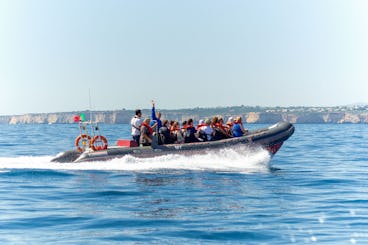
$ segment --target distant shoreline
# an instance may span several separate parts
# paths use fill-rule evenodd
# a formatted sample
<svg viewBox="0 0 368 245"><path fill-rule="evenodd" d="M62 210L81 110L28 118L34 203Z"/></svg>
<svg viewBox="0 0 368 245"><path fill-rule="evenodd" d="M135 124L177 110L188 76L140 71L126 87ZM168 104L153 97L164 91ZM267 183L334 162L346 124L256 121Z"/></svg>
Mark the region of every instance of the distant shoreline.
<svg viewBox="0 0 368 245"><path fill-rule="evenodd" d="M274 123L280 121L288 121L294 123L368 123L368 105L354 106L318 107L271 107L249 106L216 107L212 108L203 108L181 109L173 110L156 108L161 111L164 118L181 121L192 118L196 121L206 118L210 118L216 115L222 115L225 119L231 116L242 116L246 123ZM74 116L84 112L87 121L89 119L90 113L89 109L84 111L46 113L33 113L18 115L0 116L0 124L67 124L74 123ZM131 118L134 114L134 110L121 109L117 110L93 111L94 120L100 123L112 124L129 123ZM146 118L150 116L150 109L142 109L143 114Z"/></svg>

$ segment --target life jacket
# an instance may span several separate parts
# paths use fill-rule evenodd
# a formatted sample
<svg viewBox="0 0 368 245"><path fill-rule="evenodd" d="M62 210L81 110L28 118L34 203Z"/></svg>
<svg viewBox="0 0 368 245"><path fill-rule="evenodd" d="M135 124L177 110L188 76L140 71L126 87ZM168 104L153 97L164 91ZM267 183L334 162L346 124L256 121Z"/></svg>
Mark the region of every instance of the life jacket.
<svg viewBox="0 0 368 245"><path fill-rule="evenodd" d="M216 127L220 128L224 130L225 130L225 126L224 125L220 123L216 123L215 126Z"/></svg>
<svg viewBox="0 0 368 245"><path fill-rule="evenodd" d="M201 127L205 126L208 126L208 124L198 124L196 128L198 131Z"/></svg>
<svg viewBox="0 0 368 245"><path fill-rule="evenodd" d="M141 126L145 126L148 130L149 131L149 135L152 135L153 134L153 130L152 127L151 127L147 124L143 122L141 125Z"/></svg>
<svg viewBox="0 0 368 245"><path fill-rule="evenodd" d="M170 136L171 140L173 143L179 140L180 142L181 138L180 140L181 133L181 129L179 125L178 125L174 128L172 125L169 130L170 132ZM179 138L178 136L179 133Z"/></svg>
<svg viewBox="0 0 368 245"><path fill-rule="evenodd" d="M171 126L169 130L171 132L173 132L177 130L181 130L179 126L175 128Z"/></svg>
<svg viewBox="0 0 368 245"><path fill-rule="evenodd" d="M227 135L226 135L221 131L223 131L227 132L226 131L225 127L220 123L216 123L215 126L213 134L212 140L219 140L228 138Z"/></svg>

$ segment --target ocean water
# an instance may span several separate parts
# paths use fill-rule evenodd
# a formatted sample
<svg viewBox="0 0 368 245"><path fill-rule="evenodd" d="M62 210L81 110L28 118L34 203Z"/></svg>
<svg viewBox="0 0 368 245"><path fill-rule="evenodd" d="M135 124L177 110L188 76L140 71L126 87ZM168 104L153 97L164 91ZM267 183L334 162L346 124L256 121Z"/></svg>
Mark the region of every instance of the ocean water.
<svg viewBox="0 0 368 245"><path fill-rule="evenodd" d="M130 156L106 162L78 163L54 163L49 161L60 152L73 147L75 137L79 134L77 125L0 125L0 244L7 244L368 244L368 125L297 124L295 133L272 159L265 150L243 147L184 157L173 155L142 160ZM102 132L113 145L118 138L129 138L129 125L101 125ZM251 129L269 125L246 125Z"/></svg>

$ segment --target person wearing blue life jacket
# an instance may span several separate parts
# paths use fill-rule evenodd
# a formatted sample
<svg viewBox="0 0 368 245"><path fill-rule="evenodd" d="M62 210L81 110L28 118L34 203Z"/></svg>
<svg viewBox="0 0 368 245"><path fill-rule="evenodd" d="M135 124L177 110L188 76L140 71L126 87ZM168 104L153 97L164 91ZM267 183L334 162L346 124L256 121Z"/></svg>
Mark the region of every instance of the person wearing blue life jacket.
<svg viewBox="0 0 368 245"><path fill-rule="evenodd" d="M160 118L161 118L161 113L158 111L156 114L155 108L155 104L154 100L152 100L152 104L151 117L153 121L156 121L157 125L157 130L159 130L162 126L162 122Z"/></svg>
<svg viewBox="0 0 368 245"><path fill-rule="evenodd" d="M246 128L245 130L242 122L242 118L239 116L235 119L234 124L232 128L233 136L236 137L240 137L244 135L244 134L248 132L247 131Z"/></svg>

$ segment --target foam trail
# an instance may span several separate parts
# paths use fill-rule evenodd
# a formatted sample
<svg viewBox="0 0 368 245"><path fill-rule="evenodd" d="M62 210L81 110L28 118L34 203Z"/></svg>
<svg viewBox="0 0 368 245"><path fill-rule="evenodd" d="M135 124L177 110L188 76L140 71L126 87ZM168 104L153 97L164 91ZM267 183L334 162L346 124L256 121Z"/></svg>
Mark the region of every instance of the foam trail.
<svg viewBox="0 0 368 245"><path fill-rule="evenodd" d="M182 155L170 154L158 157L150 158L136 158L129 155L122 158L99 162L65 163L59 163L51 162L52 156L36 157L26 156L11 158L0 158L0 169L41 169L64 170L112 170L135 171L151 171L163 169L195 170L204 171L213 171L236 172L244 173L265 172L269 172L269 162L271 157L267 151L260 148L250 148L246 146L242 146L232 149L210 150L201 154L188 156Z"/></svg>

